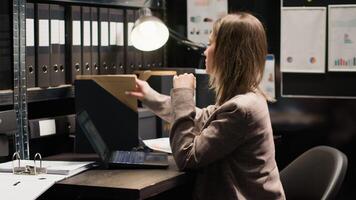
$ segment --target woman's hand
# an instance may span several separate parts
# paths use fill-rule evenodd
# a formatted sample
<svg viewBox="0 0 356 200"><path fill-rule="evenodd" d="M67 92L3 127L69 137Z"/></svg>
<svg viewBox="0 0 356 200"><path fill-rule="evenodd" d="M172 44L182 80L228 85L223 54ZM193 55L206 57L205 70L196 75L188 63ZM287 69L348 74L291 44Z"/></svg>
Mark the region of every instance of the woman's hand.
<svg viewBox="0 0 356 200"><path fill-rule="evenodd" d="M175 75L173 79L173 87L176 88L186 88L195 89L196 85L196 79L194 75L190 73L189 74L185 73L181 75Z"/></svg>
<svg viewBox="0 0 356 200"><path fill-rule="evenodd" d="M125 94L132 96L142 101L143 100L149 99L150 95L154 95L156 92L156 91L152 89L146 81L141 81L143 80L136 79L136 89L133 91L126 91Z"/></svg>

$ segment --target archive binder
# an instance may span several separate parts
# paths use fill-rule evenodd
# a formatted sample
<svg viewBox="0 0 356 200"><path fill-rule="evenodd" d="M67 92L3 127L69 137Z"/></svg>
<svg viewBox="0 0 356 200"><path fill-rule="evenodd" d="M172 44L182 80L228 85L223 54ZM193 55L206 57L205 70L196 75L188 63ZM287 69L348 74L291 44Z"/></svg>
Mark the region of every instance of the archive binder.
<svg viewBox="0 0 356 200"><path fill-rule="evenodd" d="M117 17L116 26L117 30L116 34L116 46L117 52L116 63L118 67L117 72L118 73L125 73L125 63L124 50L125 52L124 45L125 32L124 29L124 11L122 10L117 10Z"/></svg>
<svg viewBox="0 0 356 200"><path fill-rule="evenodd" d="M64 45L60 43L62 34L63 34L64 30L62 30L61 23L63 23L64 19L64 8L63 6L51 4L50 7L50 43L51 52L50 57L50 66L49 70L50 80L50 86L57 86L65 83L65 69L64 65L65 59L65 53L63 47Z"/></svg>
<svg viewBox="0 0 356 200"><path fill-rule="evenodd" d="M110 72L113 74L123 74L124 72L123 63L124 59L123 38L123 10L115 9L109 9L110 31L110 53L112 71Z"/></svg>
<svg viewBox="0 0 356 200"><path fill-rule="evenodd" d="M34 119L29 120L29 129L30 135L32 139L35 138L57 134L67 134L65 135L73 134L75 131L75 115L67 115L63 116L57 116L52 118L48 118Z"/></svg>
<svg viewBox="0 0 356 200"><path fill-rule="evenodd" d="M69 16L69 22L67 26L69 31L69 35L70 35L68 44L70 52L69 55L69 64L70 68L69 73L69 77L70 83L74 83L76 76L82 74L82 63L81 52L82 48L81 37L81 10L80 6L72 6L70 7Z"/></svg>
<svg viewBox="0 0 356 200"><path fill-rule="evenodd" d="M135 16L134 10L131 10L127 9L126 12L126 27L127 27L126 31L127 39L125 42L126 48L127 46L126 62L126 73L130 74L134 72L134 71L138 69L136 65L135 56L135 49L131 42L130 35L132 29L134 24Z"/></svg>
<svg viewBox="0 0 356 200"><path fill-rule="evenodd" d="M90 75L91 73L91 25L90 20L91 16L90 7L82 7L82 29L83 27L82 36L82 61L83 65L82 74L85 75Z"/></svg>
<svg viewBox="0 0 356 200"><path fill-rule="evenodd" d="M99 63L100 65L99 58L99 47L98 42L99 38L99 34L98 29L99 31L98 24L98 8L94 7L91 7L91 74L94 75L99 74Z"/></svg>
<svg viewBox="0 0 356 200"><path fill-rule="evenodd" d="M59 57L59 83L61 84L65 84L66 82L66 72L68 69L67 70L66 59L66 55L65 36L66 32L65 25L65 8L64 6L60 6L58 7L59 15Z"/></svg>
<svg viewBox="0 0 356 200"><path fill-rule="evenodd" d="M34 155L36 160L21 160L17 151L14 155L14 160L0 164L0 172L9 172L7 173L0 173L1 187L1 195L2 199L36 199L43 193L58 181L69 177L96 166L98 165L93 162L57 161L41 161L39 154Z"/></svg>
<svg viewBox="0 0 356 200"><path fill-rule="evenodd" d="M12 33L13 29L12 22L12 17L8 17L13 15L12 6L12 1L1 1L2 6L0 10L0 44L1 42L0 51L0 86L0 90L6 90L13 89L13 85L14 81L13 76L13 62L12 64L13 58L13 53L11 50L13 46L13 37Z"/></svg>
<svg viewBox="0 0 356 200"><path fill-rule="evenodd" d="M100 66L99 70L100 74L109 74L109 69L110 59L109 52L110 54L109 43L109 29L108 8L99 8L100 36L100 43L99 54Z"/></svg>
<svg viewBox="0 0 356 200"><path fill-rule="evenodd" d="M142 69L143 67L143 51L137 49L132 46L134 50L135 54L134 52L135 57L134 60L135 58L135 63L136 69ZM135 22L139 17L139 10L134 10L134 21L132 22ZM132 31L130 30L129 30L130 32Z"/></svg>
<svg viewBox="0 0 356 200"><path fill-rule="evenodd" d="M35 87L36 78L35 67L35 31L34 22L35 18L34 13L34 4L32 3L26 3L26 62L26 70L27 86L28 88Z"/></svg>
<svg viewBox="0 0 356 200"><path fill-rule="evenodd" d="M37 4L37 31L37 48L36 52L37 56L36 55L37 65L36 69L37 85L39 87L49 87L50 83L49 67L50 65L50 53L49 55L50 50L49 43L50 45L49 24L49 5L47 4Z"/></svg>

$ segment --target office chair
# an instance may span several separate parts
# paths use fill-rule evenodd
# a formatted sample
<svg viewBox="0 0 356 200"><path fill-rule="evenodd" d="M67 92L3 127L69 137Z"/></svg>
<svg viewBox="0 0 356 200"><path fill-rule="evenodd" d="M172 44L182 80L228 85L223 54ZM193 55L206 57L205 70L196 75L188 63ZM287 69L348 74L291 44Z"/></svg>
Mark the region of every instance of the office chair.
<svg viewBox="0 0 356 200"><path fill-rule="evenodd" d="M306 200L311 199L320 200L327 200L335 198L346 174L348 160L345 154L334 148L326 146L317 146L307 151L298 157L280 172L280 176L287 200L301 199Z"/></svg>

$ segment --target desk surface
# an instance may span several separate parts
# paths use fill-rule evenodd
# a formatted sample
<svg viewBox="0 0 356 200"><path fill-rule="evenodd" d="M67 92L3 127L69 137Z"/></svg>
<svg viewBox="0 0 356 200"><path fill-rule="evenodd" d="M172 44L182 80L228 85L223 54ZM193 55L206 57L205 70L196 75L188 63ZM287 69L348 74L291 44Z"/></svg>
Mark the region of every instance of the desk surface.
<svg viewBox="0 0 356 200"><path fill-rule="evenodd" d="M156 195L182 185L192 182L192 175L188 173L178 171L178 170L172 156L169 156L169 167L166 169L117 169L113 170L97 169L92 169L57 183L48 191L58 198L58 194L69 197L78 196L85 198L99 198L103 199L108 198L140 199L145 199Z"/></svg>

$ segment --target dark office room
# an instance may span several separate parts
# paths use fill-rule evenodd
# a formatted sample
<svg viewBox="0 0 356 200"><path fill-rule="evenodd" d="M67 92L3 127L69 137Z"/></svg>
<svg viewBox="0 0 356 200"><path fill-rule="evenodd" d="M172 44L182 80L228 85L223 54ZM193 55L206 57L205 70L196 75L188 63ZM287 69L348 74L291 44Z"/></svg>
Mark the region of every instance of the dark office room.
<svg viewBox="0 0 356 200"><path fill-rule="evenodd" d="M356 88L352 89L356 84L356 0L278 0L268 1L246 0L2 0L0 4L0 200L62 199L91 200L98 199L201 200L280 199L341 200L356 199Z"/></svg>

